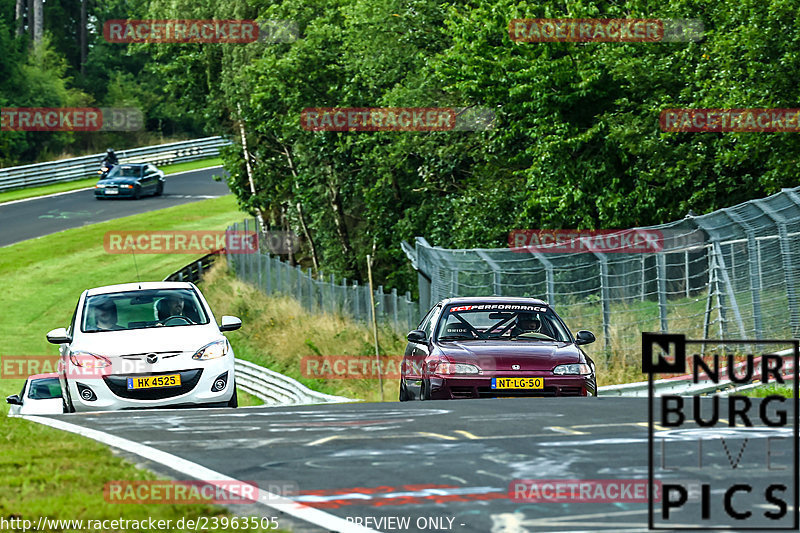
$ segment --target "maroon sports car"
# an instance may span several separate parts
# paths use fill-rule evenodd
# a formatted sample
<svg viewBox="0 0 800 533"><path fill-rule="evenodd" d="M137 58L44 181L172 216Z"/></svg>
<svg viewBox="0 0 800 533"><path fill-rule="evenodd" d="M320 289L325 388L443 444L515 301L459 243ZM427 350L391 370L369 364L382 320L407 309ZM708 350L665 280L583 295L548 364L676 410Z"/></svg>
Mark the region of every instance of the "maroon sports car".
<svg viewBox="0 0 800 533"><path fill-rule="evenodd" d="M579 331L574 337L562 320L547 303L534 298L473 297L447 299L438 303L429 311L416 330L410 332L403 362L400 386L400 401L441 399L537 396L596 396L595 364L579 346L593 342L596 338L590 331Z"/></svg>

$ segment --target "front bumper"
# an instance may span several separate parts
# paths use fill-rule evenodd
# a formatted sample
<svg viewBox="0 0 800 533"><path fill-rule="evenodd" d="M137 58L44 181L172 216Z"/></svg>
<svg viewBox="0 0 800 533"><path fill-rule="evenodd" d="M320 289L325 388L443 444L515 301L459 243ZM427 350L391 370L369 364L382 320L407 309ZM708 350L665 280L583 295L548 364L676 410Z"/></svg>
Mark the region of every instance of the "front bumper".
<svg viewBox="0 0 800 533"><path fill-rule="evenodd" d="M508 397L557 397L580 396L596 396L596 380L593 374L582 376L577 375L559 376L552 375L546 376L527 374L498 374L493 375L469 376L453 376L445 377L434 375L429 378L431 399L491 398ZM544 385L543 389L491 389L492 377L544 377Z"/></svg>
<svg viewBox="0 0 800 533"><path fill-rule="evenodd" d="M182 368L174 364L162 365L154 365L150 372L131 372L86 378L68 379L67 384L71 401L76 412L150 408L214 404L222 405L230 400L234 393L234 357L232 352L227 356L207 361L189 360ZM165 387L127 390L127 377L180 374L181 378L181 385L177 387ZM226 385L219 390L212 390L216 379L227 373ZM90 389L96 399L86 400L82 394L86 388Z"/></svg>
<svg viewBox="0 0 800 533"><path fill-rule="evenodd" d="M134 195L135 188L131 188L107 187L102 188L94 188L94 195L97 197L109 198L128 197L133 197ZM116 192L109 192L114 191Z"/></svg>

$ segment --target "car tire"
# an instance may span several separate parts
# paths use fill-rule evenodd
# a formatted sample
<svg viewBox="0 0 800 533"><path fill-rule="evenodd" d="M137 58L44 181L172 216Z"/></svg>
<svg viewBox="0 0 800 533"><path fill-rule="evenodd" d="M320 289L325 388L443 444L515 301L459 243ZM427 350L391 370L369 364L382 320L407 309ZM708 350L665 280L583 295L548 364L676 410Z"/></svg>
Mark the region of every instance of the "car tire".
<svg viewBox="0 0 800 533"><path fill-rule="evenodd" d="M163 193L164 186L163 182L159 182L158 184L154 195L157 196L161 196Z"/></svg>
<svg viewBox="0 0 800 533"><path fill-rule="evenodd" d="M430 380L426 379L422 379L422 384L420 390L420 401L431 400L431 389Z"/></svg>
<svg viewBox="0 0 800 533"><path fill-rule="evenodd" d="M233 394L230 400L228 401L227 406L231 408L237 408L238 406L238 401L237 388L234 382L233 389Z"/></svg>
<svg viewBox="0 0 800 533"><path fill-rule="evenodd" d="M138 186L136 186L134 190L133 200L139 200L141 197L141 188Z"/></svg>
<svg viewBox="0 0 800 533"><path fill-rule="evenodd" d="M400 380L399 401L402 402L408 401L409 399L408 393L407 389L405 385L405 380L401 378Z"/></svg>

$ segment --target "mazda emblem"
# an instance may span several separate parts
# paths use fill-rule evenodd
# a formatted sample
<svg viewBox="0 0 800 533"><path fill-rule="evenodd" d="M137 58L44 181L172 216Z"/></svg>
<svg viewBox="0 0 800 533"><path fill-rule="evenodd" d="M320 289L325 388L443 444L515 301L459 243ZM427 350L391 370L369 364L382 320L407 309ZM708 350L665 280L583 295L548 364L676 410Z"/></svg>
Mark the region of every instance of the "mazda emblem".
<svg viewBox="0 0 800 533"><path fill-rule="evenodd" d="M511 366L512 370L518 370L520 369L520 365L516 364L514 364Z"/></svg>
<svg viewBox="0 0 800 533"><path fill-rule="evenodd" d="M146 361L150 364L154 364L158 361L158 357L156 353L151 353L146 355Z"/></svg>

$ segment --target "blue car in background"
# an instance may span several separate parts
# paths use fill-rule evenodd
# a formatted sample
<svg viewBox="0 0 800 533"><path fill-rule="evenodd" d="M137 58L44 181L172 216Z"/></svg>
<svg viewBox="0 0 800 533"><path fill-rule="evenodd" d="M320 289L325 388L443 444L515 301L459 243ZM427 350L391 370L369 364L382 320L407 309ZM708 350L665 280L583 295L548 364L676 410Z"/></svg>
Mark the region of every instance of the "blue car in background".
<svg viewBox="0 0 800 533"><path fill-rule="evenodd" d="M94 188L95 199L126 197L137 199L146 195L159 196L163 194L165 180L163 171L150 164L123 164L115 166L104 178L99 180Z"/></svg>

